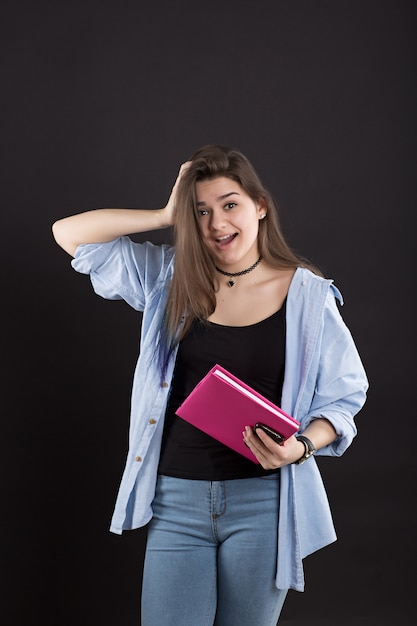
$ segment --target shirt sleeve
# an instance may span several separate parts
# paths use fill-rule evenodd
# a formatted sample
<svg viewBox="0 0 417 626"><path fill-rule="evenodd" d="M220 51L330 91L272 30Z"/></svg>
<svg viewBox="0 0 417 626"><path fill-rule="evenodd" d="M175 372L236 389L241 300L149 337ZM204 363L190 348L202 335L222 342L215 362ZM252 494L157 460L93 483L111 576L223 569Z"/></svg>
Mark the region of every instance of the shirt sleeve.
<svg viewBox="0 0 417 626"><path fill-rule="evenodd" d="M129 237L122 237L113 241L100 244L83 244L78 246L71 264L74 269L80 273L89 275L95 292L102 297L108 299L123 299L136 310L143 311L147 299L154 289L169 278L172 272L173 250L172 246L166 245L156 245L150 242L140 243L133 242Z"/></svg>
<svg viewBox="0 0 417 626"><path fill-rule="evenodd" d="M318 373L312 404L306 422L316 418L324 418L330 421L338 434L337 440L316 452L322 455L340 456L351 443L357 432L354 417L361 409L365 402L368 383L365 371L353 339L339 312L333 293L329 290L323 314L323 325Z"/></svg>

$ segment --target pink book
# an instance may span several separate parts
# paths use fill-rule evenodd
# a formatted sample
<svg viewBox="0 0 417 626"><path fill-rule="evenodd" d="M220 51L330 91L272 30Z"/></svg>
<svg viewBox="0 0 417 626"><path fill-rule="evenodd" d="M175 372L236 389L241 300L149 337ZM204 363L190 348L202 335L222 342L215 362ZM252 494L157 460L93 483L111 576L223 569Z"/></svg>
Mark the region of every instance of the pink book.
<svg viewBox="0 0 417 626"><path fill-rule="evenodd" d="M253 427L258 423L262 423L276 431L281 435L283 441L298 431L300 423L269 400L221 366L216 364L196 386L175 413L193 425L252 461L258 463L257 459L243 441L242 433L246 425Z"/></svg>

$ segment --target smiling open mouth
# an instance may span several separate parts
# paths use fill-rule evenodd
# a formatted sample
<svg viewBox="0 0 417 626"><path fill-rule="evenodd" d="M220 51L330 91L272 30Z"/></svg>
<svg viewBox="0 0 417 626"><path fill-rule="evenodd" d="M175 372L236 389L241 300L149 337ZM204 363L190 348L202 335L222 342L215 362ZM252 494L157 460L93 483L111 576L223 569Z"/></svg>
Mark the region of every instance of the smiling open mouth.
<svg viewBox="0 0 417 626"><path fill-rule="evenodd" d="M237 233L233 233L235 234L226 235L221 237L218 237L214 240L218 243L222 243L221 244L227 243L233 240L237 235Z"/></svg>

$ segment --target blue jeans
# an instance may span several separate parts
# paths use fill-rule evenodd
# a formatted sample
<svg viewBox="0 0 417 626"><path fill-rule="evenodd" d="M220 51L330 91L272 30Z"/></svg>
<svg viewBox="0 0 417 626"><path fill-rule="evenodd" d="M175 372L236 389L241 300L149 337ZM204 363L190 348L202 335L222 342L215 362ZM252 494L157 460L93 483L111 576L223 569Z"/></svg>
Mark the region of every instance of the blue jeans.
<svg viewBox="0 0 417 626"><path fill-rule="evenodd" d="M153 505L154 515L149 526L142 589L142 626L263 626L276 626L287 593L275 587L277 552L279 473L265 477L219 481L190 480L159 476Z"/></svg>

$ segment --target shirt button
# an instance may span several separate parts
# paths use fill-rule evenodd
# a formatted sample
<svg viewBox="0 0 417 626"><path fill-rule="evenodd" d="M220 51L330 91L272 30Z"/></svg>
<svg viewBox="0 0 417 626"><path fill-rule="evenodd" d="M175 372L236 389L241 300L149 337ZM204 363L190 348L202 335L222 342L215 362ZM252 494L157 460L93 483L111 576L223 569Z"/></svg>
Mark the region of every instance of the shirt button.
<svg viewBox="0 0 417 626"><path fill-rule="evenodd" d="M149 424L153 425L156 424L156 420L154 419L150 419L149 422Z"/></svg>
<svg viewBox="0 0 417 626"><path fill-rule="evenodd" d="M307 283L308 282L304 280L303 282L302 280L302 284L304 287Z"/></svg>
<svg viewBox="0 0 417 626"><path fill-rule="evenodd" d="M138 463L139 462L142 460L142 457L140 456L136 456L135 459Z"/></svg>
<svg viewBox="0 0 417 626"><path fill-rule="evenodd" d="M168 383L166 382L164 382L160 385L164 388L168 387Z"/></svg>

